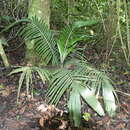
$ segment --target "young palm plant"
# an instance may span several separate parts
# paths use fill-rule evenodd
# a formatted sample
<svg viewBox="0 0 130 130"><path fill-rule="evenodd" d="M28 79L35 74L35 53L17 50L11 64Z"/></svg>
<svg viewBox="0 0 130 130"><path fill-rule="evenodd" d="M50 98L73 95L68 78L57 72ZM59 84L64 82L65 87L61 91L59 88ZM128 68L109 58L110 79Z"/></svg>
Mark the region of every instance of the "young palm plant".
<svg viewBox="0 0 130 130"><path fill-rule="evenodd" d="M46 64L51 63L53 64L51 65L56 65L58 69L55 70L52 77L49 87L47 95L48 98L49 96L49 103L57 105L62 96L66 93L67 91L69 96L68 105L69 110L71 119L73 119L75 126L79 126L80 125L81 115L81 101L82 99L93 109L102 117L105 113L100 102L99 102L98 98L102 96L105 106L105 111L111 116L115 115L116 105L116 94L113 87L112 82L104 72L101 72L89 66L86 61L76 59L75 58L70 56L74 53L79 53L77 52L76 51L76 47L78 43L78 41L82 40L85 36L86 35L77 35L78 28L81 28L85 26L90 26L98 23L98 21L92 20L84 22L82 21L76 22L72 25L70 25L64 28L62 32L56 40L54 39L53 34L47 27L43 21L38 19L37 17L33 17L30 23L21 31L20 35L26 40L33 40L36 52L43 59Z"/></svg>

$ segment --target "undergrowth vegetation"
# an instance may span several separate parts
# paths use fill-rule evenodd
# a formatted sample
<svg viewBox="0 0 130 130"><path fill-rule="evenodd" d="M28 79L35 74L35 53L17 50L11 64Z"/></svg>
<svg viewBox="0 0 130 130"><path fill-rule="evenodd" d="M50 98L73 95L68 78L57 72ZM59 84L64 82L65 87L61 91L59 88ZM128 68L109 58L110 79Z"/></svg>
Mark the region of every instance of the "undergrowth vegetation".
<svg viewBox="0 0 130 130"><path fill-rule="evenodd" d="M39 74L43 82L43 83L50 78L52 82L49 82L49 87L47 95L49 98L49 103L57 105L62 96L67 92L69 96L68 99L68 106L70 114L70 117L74 120L75 126L79 126L81 118L81 101L82 99L88 104L102 117L105 113L100 102L98 100L99 95L103 96L103 100L105 105L105 111L111 116L115 115L116 105L116 94L112 82L105 73L97 70L92 67L82 58L75 58L73 53L77 53L75 48L78 43L77 41L82 40L85 36L84 34L80 35L75 34L77 28L85 26L89 26L97 23L98 22L89 21L85 22L81 21L76 22L70 26L66 27L61 33L58 38L59 39L53 37L53 33L48 29L46 24L40 19L39 21L37 17L33 17L30 22L19 32L19 35L23 37L26 40L31 40L34 42L35 50L37 53L43 60L46 64L51 64L57 66L57 70L56 68L49 78L49 70L36 67L22 67L15 70L10 74L22 72L19 80L18 97L19 98L20 89L25 78L27 95L29 95L29 84L32 84L32 72L35 71ZM70 56L73 54L73 57Z"/></svg>
<svg viewBox="0 0 130 130"><path fill-rule="evenodd" d="M15 74L20 74L18 90L17 91L17 103L19 102L20 96L21 88L25 88L27 97L31 95L33 99L34 89L33 81L36 79L41 79L43 84L47 84L48 87L46 97L48 104L54 104L56 107L65 95L67 101L65 102L69 112L70 118L76 127L79 127L83 116L82 108L85 103L91 108L100 116L107 114L111 117L115 116L118 103L118 98L115 84L107 72L108 67L111 62L118 60L122 63L129 67L130 63L130 25L129 21L130 17L130 7L129 9L130 2L118 0L114 1L102 0L91 0L93 1L85 0L74 1L64 0L54 0L50 3L48 11L49 12L51 8L52 13L47 15L48 24L41 16L42 8L37 13L31 8L29 11L30 5L30 1L5 0L1 2L4 8L0 8L0 28L0 55L5 67L7 68L11 67L6 52L9 40L17 37L22 40L26 47L29 47L28 51L30 54L32 59L27 61L25 57L24 65L17 66L9 75ZM86 52L90 45L94 51L95 57L102 62L101 65L96 64L94 68L87 59ZM117 60L113 61L112 61L111 56ZM6 6L8 6L9 10L6 10ZM39 16L35 15L39 12ZM35 5L31 7L35 8ZM50 17L50 23L48 22ZM92 60L95 60L93 56Z"/></svg>

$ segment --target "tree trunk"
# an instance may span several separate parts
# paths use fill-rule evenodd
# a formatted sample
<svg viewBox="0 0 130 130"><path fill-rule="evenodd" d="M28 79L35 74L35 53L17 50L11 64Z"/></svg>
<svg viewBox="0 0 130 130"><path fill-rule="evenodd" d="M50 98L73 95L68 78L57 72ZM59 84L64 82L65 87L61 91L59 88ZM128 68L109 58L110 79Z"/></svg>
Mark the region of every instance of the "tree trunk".
<svg viewBox="0 0 130 130"><path fill-rule="evenodd" d="M28 17L31 18L32 16L36 16L40 19L43 19L48 26L49 28L50 24L49 26L50 16L50 0L31 0L29 4L29 8ZM27 41L26 44L27 48L26 49L26 54L25 59L27 62L27 63L31 64L35 64L36 55L34 49L34 45L33 41L29 42L31 41Z"/></svg>

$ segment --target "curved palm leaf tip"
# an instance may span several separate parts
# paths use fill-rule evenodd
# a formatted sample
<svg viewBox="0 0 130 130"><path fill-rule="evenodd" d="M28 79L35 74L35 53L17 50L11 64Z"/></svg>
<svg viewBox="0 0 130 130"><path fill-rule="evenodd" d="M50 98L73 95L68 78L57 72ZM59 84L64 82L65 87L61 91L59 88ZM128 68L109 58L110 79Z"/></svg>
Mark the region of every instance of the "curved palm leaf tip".
<svg viewBox="0 0 130 130"><path fill-rule="evenodd" d="M70 112L71 119L73 119L75 124L75 126L79 126L81 118L81 97L83 98L85 102L101 116L102 116L105 114L103 109L100 103L97 98L97 93L99 97L99 95L102 91L102 95L104 100L105 105L105 109L110 116L113 116L115 112L116 108L115 94L114 89L109 80L109 79L104 73L92 68L85 63L76 63L75 67L76 68L72 70L65 68L61 69L55 73L54 73L52 81L50 84L49 91L48 89L47 97L49 97L49 102L53 104L57 105L57 104L63 95L66 91L66 90L70 90L69 94L70 96L68 103L68 107Z"/></svg>
<svg viewBox="0 0 130 130"><path fill-rule="evenodd" d="M33 67L25 66L26 67L21 67L14 70L10 73L10 75L14 74L21 73L20 80L19 78L19 83L17 95L17 103L18 103L20 95L21 88L25 80L26 86L26 90L27 96L29 95L30 85L32 84L33 78L32 74L35 72L37 72L41 79L44 84L47 79L48 81L50 77L50 73L45 69L42 69L37 67ZM31 94L33 98L33 91Z"/></svg>
<svg viewBox="0 0 130 130"><path fill-rule="evenodd" d="M58 65L58 53L56 48L54 47L56 47L56 43L53 37L53 33L49 30L47 26L44 22L45 21L40 20L36 17L32 17L31 22L28 24L27 25L20 33L21 36L26 40L33 41L35 46L35 49L39 56L43 59L44 59L46 64L49 64L47 63L52 62L52 64Z"/></svg>

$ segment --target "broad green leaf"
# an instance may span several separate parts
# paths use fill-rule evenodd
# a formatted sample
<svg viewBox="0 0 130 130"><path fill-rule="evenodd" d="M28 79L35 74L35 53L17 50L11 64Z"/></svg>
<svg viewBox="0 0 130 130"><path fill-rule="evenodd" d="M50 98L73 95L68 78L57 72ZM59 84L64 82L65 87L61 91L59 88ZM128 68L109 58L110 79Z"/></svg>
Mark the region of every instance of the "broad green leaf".
<svg viewBox="0 0 130 130"><path fill-rule="evenodd" d="M91 20L83 21L79 21L75 22L73 26L76 28L80 28L81 27L94 25L98 23L99 23L99 21L95 19L96 20Z"/></svg>
<svg viewBox="0 0 130 130"><path fill-rule="evenodd" d="M107 112L111 117L115 115L116 107L116 103L114 93L114 89L110 82L108 80L104 79L102 85L102 92L103 98L105 105L105 109Z"/></svg>
<svg viewBox="0 0 130 130"><path fill-rule="evenodd" d="M73 119L75 126L78 127L80 126L81 118L81 107L80 94L77 89L73 88L70 94L70 97L68 102L68 106L70 114L71 119ZM74 85L72 86L79 85L75 83L71 85Z"/></svg>
<svg viewBox="0 0 130 130"><path fill-rule="evenodd" d="M104 112L102 107L99 102L96 98L97 97L93 95L93 94L90 90L90 89L86 87L87 88L85 88L81 86L80 85L79 92L80 90L80 94L82 97L86 102L87 103L101 116L104 116Z"/></svg>

